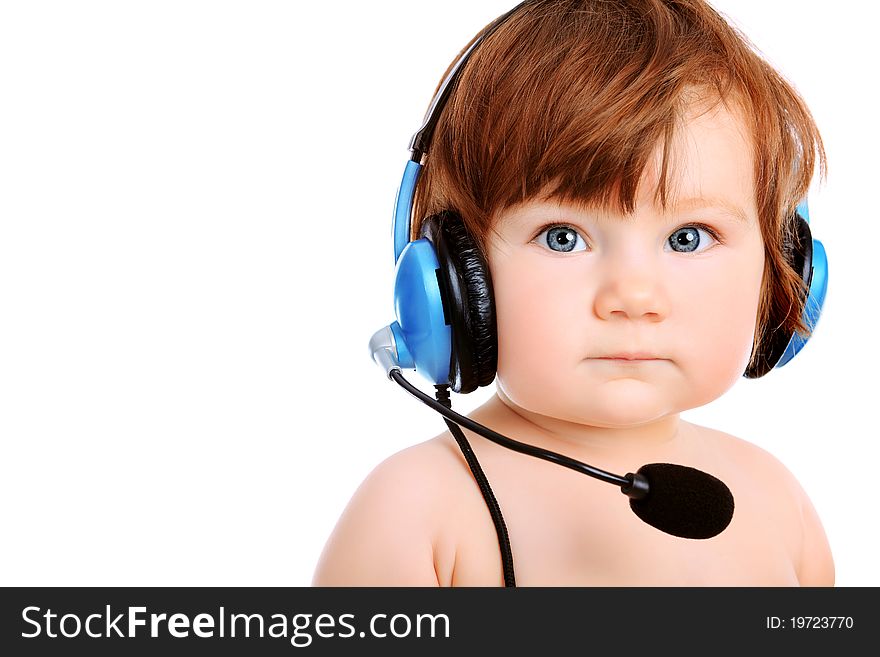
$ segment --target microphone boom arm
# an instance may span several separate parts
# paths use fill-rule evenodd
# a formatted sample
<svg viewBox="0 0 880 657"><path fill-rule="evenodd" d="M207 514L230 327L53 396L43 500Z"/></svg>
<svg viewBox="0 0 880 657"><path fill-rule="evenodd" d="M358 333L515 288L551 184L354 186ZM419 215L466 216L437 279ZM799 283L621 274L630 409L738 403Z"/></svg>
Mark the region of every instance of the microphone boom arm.
<svg viewBox="0 0 880 657"><path fill-rule="evenodd" d="M555 463L602 481L619 486L624 494L633 499L641 499L648 495L649 485L647 479L639 473L629 473L624 477L599 469L566 456L511 439L484 426L442 405L407 381L398 367L387 368L388 376L407 392L451 421L478 434L491 441L518 452Z"/></svg>

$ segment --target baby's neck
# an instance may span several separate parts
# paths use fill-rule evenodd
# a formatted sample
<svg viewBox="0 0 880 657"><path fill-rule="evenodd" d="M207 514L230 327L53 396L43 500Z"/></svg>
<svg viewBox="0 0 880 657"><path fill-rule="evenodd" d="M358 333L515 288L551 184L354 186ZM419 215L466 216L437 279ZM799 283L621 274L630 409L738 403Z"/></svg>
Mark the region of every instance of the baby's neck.
<svg viewBox="0 0 880 657"><path fill-rule="evenodd" d="M514 439L586 461L596 458L611 462L632 463L634 468L646 462L672 458L683 449L686 423L681 420L678 413L670 414L641 425L620 428L597 426L546 416L531 412L518 406L498 390L494 396L472 416Z"/></svg>

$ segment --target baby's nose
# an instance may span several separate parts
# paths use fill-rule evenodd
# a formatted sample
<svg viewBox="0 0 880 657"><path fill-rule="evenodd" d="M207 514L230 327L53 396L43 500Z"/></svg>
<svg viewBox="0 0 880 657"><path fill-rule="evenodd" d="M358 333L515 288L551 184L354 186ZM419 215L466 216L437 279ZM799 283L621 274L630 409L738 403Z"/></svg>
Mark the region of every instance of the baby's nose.
<svg viewBox="0 0 880 657"><path fill-rule="evenodd" d="M630 262L610 267L603 277L598 288L595 300L595 313L599 318L609 320L615 318L642 319L649 321L662 321L669 313L669 299L664 287L660 272L645 259L640 262Z"/></svg>

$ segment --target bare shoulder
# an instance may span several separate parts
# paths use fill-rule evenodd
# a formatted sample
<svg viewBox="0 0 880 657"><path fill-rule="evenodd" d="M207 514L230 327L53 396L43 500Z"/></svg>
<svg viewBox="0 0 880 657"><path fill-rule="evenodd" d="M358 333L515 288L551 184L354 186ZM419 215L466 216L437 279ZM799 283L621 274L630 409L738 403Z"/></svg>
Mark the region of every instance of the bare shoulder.
<svg viewBox="0 0 880 657"><path fill-rule="evenodd" d="M375 467L356 490L337 523L323 550L312 582L313 586L437 586L443 583L445 566L444 525L454 502L449 492L460 488L456 481L465 474L448 437L439 436L394 454Z"/></svg>
<svg viewBox="0 0 880 657"><path fill-rule="evenodd" d="M691 425L698 433L699 441L705 441L719 455L707 460L715 465L722 479L738 489L736 497L750 496L763 513L772 514L778 528L791 537L793 554L799 581L802 586L832 586L834 582L834 564L829 544L823 526L810 499L796 478L785 465L769 452L751 442L714 429Z"/></svg>
<svg viewBox="0 0 880 657"><path fill-rule="evenodd" d="M792 484L798 485L790 471L774 455L752 442L716 429L691 424L692 429L697 433L697 442L708 446L715 455L719 463L725 463L744 472L748 472L755 478L772 481L774 485L783 484L790 490Z"/></svg>

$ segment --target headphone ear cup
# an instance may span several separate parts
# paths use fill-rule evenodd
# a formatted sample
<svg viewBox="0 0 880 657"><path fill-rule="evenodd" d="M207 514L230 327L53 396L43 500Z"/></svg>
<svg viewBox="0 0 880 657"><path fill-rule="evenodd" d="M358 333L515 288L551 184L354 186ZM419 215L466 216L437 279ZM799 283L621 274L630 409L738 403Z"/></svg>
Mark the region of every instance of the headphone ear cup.
<svg viewBox="0 0 880 657"><path fill-rule="evenodd" d="M820 242L813 240L809 224L796 212L793 218L795 225L795 241L787 240L783 243L783 249L788 263L801 277L807 288L802 319L812 329L818 321L827 285L827 267L824 248ZM759 378L774 368L784 366L805 345L808 339L794 333L777 330L771 334L760 336L765 347L757 353L744 374L745 378ZM778 325L783 318L770 317L769 325ZM814 286L814 263L820 267Z"/></svg>
<svg viewBox="0 0 880 657"><path fill-rule="evenodd" d="M479 387L489 385L495 378L497 363L497 339L494 300L490 271L485 258L459 216L448 210L427 218L422 224L421 235L433 244L440 266L438 273L445 312L452 331L452 350L450 364L449 384L454 392L469 393Z"/></svg>

